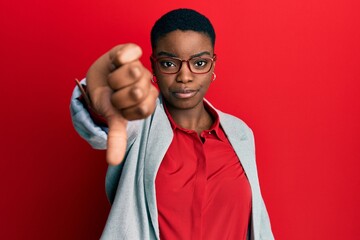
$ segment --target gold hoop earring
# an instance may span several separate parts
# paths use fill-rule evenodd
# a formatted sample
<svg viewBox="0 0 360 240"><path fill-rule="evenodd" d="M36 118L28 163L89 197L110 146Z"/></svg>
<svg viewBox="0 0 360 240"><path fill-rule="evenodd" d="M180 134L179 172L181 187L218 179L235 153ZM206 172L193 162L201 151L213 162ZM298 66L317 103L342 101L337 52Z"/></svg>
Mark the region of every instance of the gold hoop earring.
<svg viewBox="0 0 360 240"><path fill-rule="evenodd" d="M216 74L213 72L212 71L213 77L212 82L215 81L216 77Z"/></svg>

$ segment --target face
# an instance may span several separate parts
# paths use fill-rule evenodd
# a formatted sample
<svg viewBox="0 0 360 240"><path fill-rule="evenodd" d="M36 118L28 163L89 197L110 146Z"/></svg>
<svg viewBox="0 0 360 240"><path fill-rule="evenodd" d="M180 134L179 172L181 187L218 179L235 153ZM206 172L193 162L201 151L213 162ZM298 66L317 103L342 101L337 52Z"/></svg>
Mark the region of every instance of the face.
<svg viewBox="0 0 360 240"><path fill-rule="evenodd" d="M160 71L156 65L154 60L152 60L153 71L157 79L157 83L161 93L169 108L176 109L192 109L200 106L205 95L212 81L215 62L213 64L209 72L200 74L191 72L187 63L183 62L179 72L172 74L166 74ZM212 58L214 55L213 49L210 38L205 34L193 31L183 31L178 30L171 32L158 40L153 53L154 58L169 57L175 57L183 60L187 60L195 57ZM206 62L198 61L190 61L190 63L196 71L196 68L200 68ZM162 62L161 64L165 67L171 67L172 62ZM211 62L206 63L211 65Z"/></svg>

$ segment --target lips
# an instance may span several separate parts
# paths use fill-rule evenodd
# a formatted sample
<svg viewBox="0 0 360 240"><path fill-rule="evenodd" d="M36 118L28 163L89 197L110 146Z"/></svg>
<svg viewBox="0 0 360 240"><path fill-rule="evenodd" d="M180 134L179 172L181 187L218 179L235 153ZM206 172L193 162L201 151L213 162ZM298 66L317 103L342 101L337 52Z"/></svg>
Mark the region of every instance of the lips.
<svg viewBox="0 0 360 240"><path fill-rule="evenodd" d="M197 90L187 89L181 89L173 91L172 90L172 94L177 98L184 99L190 98L197 94L198 91Z"/></svg>

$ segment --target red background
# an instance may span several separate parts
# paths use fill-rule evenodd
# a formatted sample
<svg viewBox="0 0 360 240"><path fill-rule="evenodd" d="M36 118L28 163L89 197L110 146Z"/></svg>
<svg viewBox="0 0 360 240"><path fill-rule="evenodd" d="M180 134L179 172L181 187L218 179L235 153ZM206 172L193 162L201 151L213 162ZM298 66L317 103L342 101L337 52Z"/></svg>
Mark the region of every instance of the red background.
<svg viewBox="0 0 360 240"><path fill-rule="evenodd" d="M0 227L0 239L99 239L109 208L104 191L104 180L106 165L103 151L92 150L73 130L68 110L69 100L74 84L74 78L83 78L90 64L101 54L116 44L130 41L142 45L144 52L143 62L148 67L150 53L149 32L153 23L160 15L173 8L190 7L201 11L212 20L217 32L216 52L219 56L216 68L217 77L207 97L217 107L244 119L253 128L256 139L259 174L263 193L270 215L275 236L281 240L326 239L359 239L360 233L360 177L358 173L360 169L359 137L360 133L360 5L358 0L313 0L291 1L287 0L217 1L123 1L107 0L21 1L1 1L0 6L1 108Z"/></svg>

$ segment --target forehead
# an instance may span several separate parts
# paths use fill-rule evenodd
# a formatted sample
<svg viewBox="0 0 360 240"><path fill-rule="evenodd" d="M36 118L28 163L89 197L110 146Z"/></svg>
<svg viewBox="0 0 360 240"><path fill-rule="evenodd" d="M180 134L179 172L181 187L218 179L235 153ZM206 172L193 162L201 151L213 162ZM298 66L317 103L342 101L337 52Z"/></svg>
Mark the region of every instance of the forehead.
<svg viewBox="0 0 360 240"><path fill-rule="evenodd" d="M190 31L186 31L177 30L171 32L160 38L158 40L156 43L156 47L154 50L155 57L159 52L165 52L170 53L180 58L184 57L188 57L197 53L206 51L212 53L213 53L213 49L210 37L207 34L189 30Z"/></svg>

